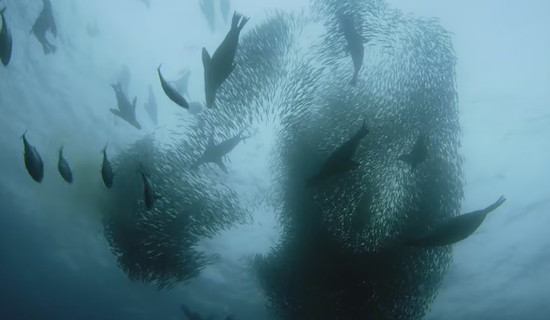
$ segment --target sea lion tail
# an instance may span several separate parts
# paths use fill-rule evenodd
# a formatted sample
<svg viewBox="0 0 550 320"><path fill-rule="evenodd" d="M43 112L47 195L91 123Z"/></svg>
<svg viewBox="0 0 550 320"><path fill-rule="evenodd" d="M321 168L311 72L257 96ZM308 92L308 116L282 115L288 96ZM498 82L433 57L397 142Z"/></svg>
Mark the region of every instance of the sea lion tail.
<svg viewBox="0 0 550 320"><path fill-rule="evenodd" d="M105 153L108 146L108 141L107 141L104 148L99 152L103 154L104 153Z"/></svg>
<svg viewBox="0 0 550 320"><path fill-rule="evenodd" d="M355 87L357 84L357 80L358 76L355 72L354 74L349 84L350 84L350 85Z"/></svg>
<svg viewBox="0 0 550 320"><path fill-rule="evenodd" d="M241 20L239 25L238 26L238 30L241 31L246 24L250 19L249 17L242 16L242 20Z"/></svg>
<svg viewBox="0 0 550 320"><path fill-rule="evenodd" d="M238 29L239 22L242 16L242 14L241 14L236 11L235 10L232 18L231 29L233 30Z"/></svg>

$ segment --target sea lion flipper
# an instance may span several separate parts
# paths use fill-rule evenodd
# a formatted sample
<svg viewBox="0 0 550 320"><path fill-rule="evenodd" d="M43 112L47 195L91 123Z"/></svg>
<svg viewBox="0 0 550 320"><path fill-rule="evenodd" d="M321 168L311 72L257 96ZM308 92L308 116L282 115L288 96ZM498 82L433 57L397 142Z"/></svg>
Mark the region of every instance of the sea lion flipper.
<svg viewBox="0 0 550 320"><path fill-rule="evenodd" d="M223 171L227 174L228 174L228 171L225 165L222 160L222 158L219 158L216 162L216 163L220 168Z"/></svg>
<svg viewBox="0 0 550 320"><path fill-rule="evenodd" d="M232 30L237 29L238 27L239 22L242 16L241 14L236 11L235 10L232 18L231 29Z"/></svg>
<svg viewBox="0 0 550 320"><path fill-rule="evenodd" d="M51 52L51 53L55 54L57 50L57 47L54 45L50 43L48 43L49 48Z"/></svg>
<svg viewBox="0 0 550 320"><path fill-rule="evenodd" d="M503 196L501 196L496 202L484 209L482 210L485 211L488 213L492 212L493 211L502 205L506 200L507 199Z"/></svg>
<svg viewBox="0 0 550 320"><path fill-rule="evenodd" d="M204 46L202 49L202 60L204 69L207 70L210 64L211 58L211 57L206 48Z"/></svg>
<svg viewBox="0 0 550 320"><path fill-rule="evenodd" d="M52 17L51 24L51 29L52 35L55 37L53 38L57 38L58 31L57 28L56 24L54 19Z"/></svg>
<svg viewBox="0 0 550 320"><path fill-rule="evenodd" d="M110 110L114 115L119 117L122 118L121 112L119 110L115 109L113 109L111 108Z"/></svg>
<svg viewBox="0 0 550 320"><path fill-rule="evenodd" d="M246 24L250 19L251 18L247 17L241 16L242 18L238 27L238 30L241 31Z"/></svg>

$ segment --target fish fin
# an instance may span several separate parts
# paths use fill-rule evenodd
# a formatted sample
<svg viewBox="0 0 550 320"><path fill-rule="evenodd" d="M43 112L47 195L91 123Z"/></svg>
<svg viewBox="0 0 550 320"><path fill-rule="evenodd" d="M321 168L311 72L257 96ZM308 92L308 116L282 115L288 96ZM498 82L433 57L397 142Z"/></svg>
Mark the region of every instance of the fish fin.
<svg viewBox="0 0 550 320"><path fill-rule="evenodd" d="M5 8L0 9L0 13L3 17L4 12L5 12L7 7L3 7Z"/></svg>
<svg viewBox="0 0 550 320"><path fill-rule="evenodd" d="M137 100L137 95L133 100L132 105L134 113L135 112Z"/></svg>
<svg viewBox="0 0 550 320"><path fill-rule="evenodd" d="M202 49L202 58L203 66L204 70L208 70L210 65L211 57L206 48L204 46Z"/></svg>
<svg viewBox="0 0 550 320"><path fill-rule="evenodd" d="M111 108L109 110L116 116L121 117L119 118L123 118L121 113L120 110Z"/></svg>
<svg viewBox="0 0 550 320"><path fill-rule="evenodd" d="M25 136L28 131L28 129L26 129L24 133L20 136L20 139L26 139Z"/></svg>
<svg viewBox="0 0 550 320"><path fill-rule="evenodd" d="M222 160L222 158L220 158L215 162L222 170L223 171L227 174L228 174L228 171L225 165Z"/></svg>
<svg viewBox="0 0 550 320"><path fill-rule="evenodd" d="M59 149L59 155L62 156L62 151L63 153L64 146L61 146Z"/></svg>

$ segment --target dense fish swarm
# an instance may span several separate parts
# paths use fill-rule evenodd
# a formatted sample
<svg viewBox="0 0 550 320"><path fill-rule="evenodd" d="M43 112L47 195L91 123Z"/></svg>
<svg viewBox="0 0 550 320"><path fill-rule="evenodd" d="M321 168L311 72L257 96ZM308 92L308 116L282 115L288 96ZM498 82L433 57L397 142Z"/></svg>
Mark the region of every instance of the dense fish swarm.
<svg viewBox="0 0 550 320"><path fill-rule="evenodd" d="M111 247L112 252L117 256L120 268L128 275L131 280L154 284L160 288L170 288L178 282L186 282L198 276L202 269L217 260L217 255L206 255L194 249L200 239L213 237L236 223L246 223L250 217L250 213L240 205L236 193L219 182L214 183L206 176L200 176L186 169L186 164L180 153L174 152L156 143L153 135L148 135L136 142L114 157L112 161L115 180L103 217L104 233ZM144 187L142 178L138 173L138 169L146 172L156 188L156 193L160 196L152 210L147 210L144 201Z"/></svg>
<svg viewBox="0 0 550 320"><path fill-rule="evenodd" d="M458 153L460 132L455 81L455 60L449 35L435 21L409 18L380 1L348 0L315 0L313 4L314 12L327 31L310 51L318 64L311 68L282 68L270 63L283 77L272 76L259 98L266 99L263 104L280 106L280 120L274 164L277 172L275 196L280 206L279 220L284 230L282 240L267 257L257 256L251 261L267 297L268 306L285 319L421 319L435 297L439 285L452 259L452 250L449 246L433 249L406 248L399 243L403 236L425 232L459 213L463 190L462 160ZM305 182L318 171L326 158L361 127L365 119L371 132L363 140L354 158L360 165L359 169L335 178L317 188L306 188ZM251 50L288 53L296 44L274 40L300 31L282 16L271 24L288 26L273 30L269 40L256 29L243 38L237 60ZM366 40L365 57L356 88L348 85L353 66L338 21L339 13L352 17L360 35ZM429 135L429 158L413 169L398 158L410 151L418 136ZM264 68L247 69L247 73L234 74L230 81L246 83L248 77L266 77ZM295 65L312 59L298 52L292 57ZM239 87L224 92L226 103L238 100L228 92L238 92ZM307 80L316 72L315 81Z"/></svg>
<svg viewBox="0 0 550 320"><path fill-rule="evenodd" d="M455 61L449 36L435 21L407 18L381 1L337 0L315 0L312 5L316 19L324 25L326 31L317 42L309 43L300 35L311 24L305 16L273 12L268 19L242 35L235 59L236 68L217 91L217 107L194 117L174 135L179 137L170 150L156 145L152 136L144 138L113 159L116 178L111 208L104 218L105 232L122 268L132 279L156 284L160 288L196 277L202 268L216 260L216 256L207 256L193 249L200 239L212 236L235 223L247 222L249 206L238 202L237 195L216 176L208 174L206 168L192 169L193 164L202 154L210 137L222 141L267 120L277 123L275 150L271 160L276 184L268 200L277 212L283 231L282 239L268 256L255 256L251 261L271 309L285 319L351 319L355 318L420 319L433 299L452 258L450 247L432 249L408 248L399 243L404 236L424 232L458 214L463 193L461 159L458 153L460 131L455 86ZM354 157L360 164L358 169L334 178L317 187L307 188L306 181L318 171L327 157L361 127L365 120L370 132L362 141ZM365 45L365 56L356 87L348 85L353 66L338 19L343 14L351 18ZM152 211L146 211L143 201L143 184L135 172L142 163L161 197ZM428 159L413 168L398 158L410 151L420 134L428 137Z"/></svg>

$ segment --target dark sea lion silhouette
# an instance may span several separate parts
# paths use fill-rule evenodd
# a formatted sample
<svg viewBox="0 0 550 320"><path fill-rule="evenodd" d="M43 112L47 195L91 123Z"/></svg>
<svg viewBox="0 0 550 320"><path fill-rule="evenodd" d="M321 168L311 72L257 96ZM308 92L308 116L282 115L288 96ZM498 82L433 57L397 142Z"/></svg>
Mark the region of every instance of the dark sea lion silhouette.
<svg viewBox="0 0 550 320"><path fill-rule="evenodd" d="M228 77L234 69L234 61L239 40L240 32L249 20L250 19L234 11L231 28L222 42L211 57L205 47L202 50L202 58L204 70L205 92L206 104L207 108L211 108L214 106L214 102L217 90Z"/></svg>
<svg viewBox="0 0 550 320"><path fill-rule="evenodd" d="M29 34L33 33L39 42L43 45L43 49L45 54L56 53L57 47L49 42L46 38L46 32L50 30L55 39L57 36L57 27L53 15L53 11L52 6L50 0L42 0L44 5L42 10L34 24Z"/></svg>
<svg viewBox="0 0 550 320"><path fill-rule="evenodd" d="M411 152L407 154L401 155L398 159L409 164L413 170L414 169L428 158L428 137L424 135L419 135L415 143Z"/></svg>
<svg viewBox="0 0 550 320"><path fill-rule="evenodd" d="M357 83L358 74L362 66L363 61L364 57L364 53L363 38L359 35L352 19L348 15L341 14L339 17L342 30L344 34L345 38L347 42L346 52L349 52L352 58L353 63L354 67L354 72L351 80L349 85L355 86Z"/></svg>
<svg viewBox="0 0 550 320"><path fill-rule="evenodd" d="M507 199L502 195L496 202L484 209L475 211L451 218L442 225L438 227L424 236L408 239L404 241L405 246L422 247L436 247L454 244L467 238L475 232L483 222L488 214L502 205Z"/></svg>
<svg viewBox="0 0 550 320"><path fill-rule="evenodd" d="M216 145L214 144L213 135L211 135L209 139L208 144L203 154L195 163L193 167L197 167L204 163L216 163L227 175L228 171L223 161L223 157L230 153L241 141L245 141L249 137L245 137L241 136L244 130L238 134Z"/></svg>
<svg viewBox="0 0 550 320"><path fill-rule="evenodd" d="M361 141L370 132L364 121L362 126L354 136L344 143L329 156L322 167L319 172L306 181L307 186L310 187L320 184L334 176L338 175L345 172L353 170L359 167L359 163L352 160L353 157Z"/></svg>
<svg viewBox="0 0 550 320"><path fill-rule="evenodd" d="M137 98L136 96L131 104L122 89L120 81L119 83L110 85L114 89L117 100L118 109L111 108L110 110L115 116L119 117L127 122L139 130L141 130L141 126L138 122L136 118L136 108Z"/></svg>

